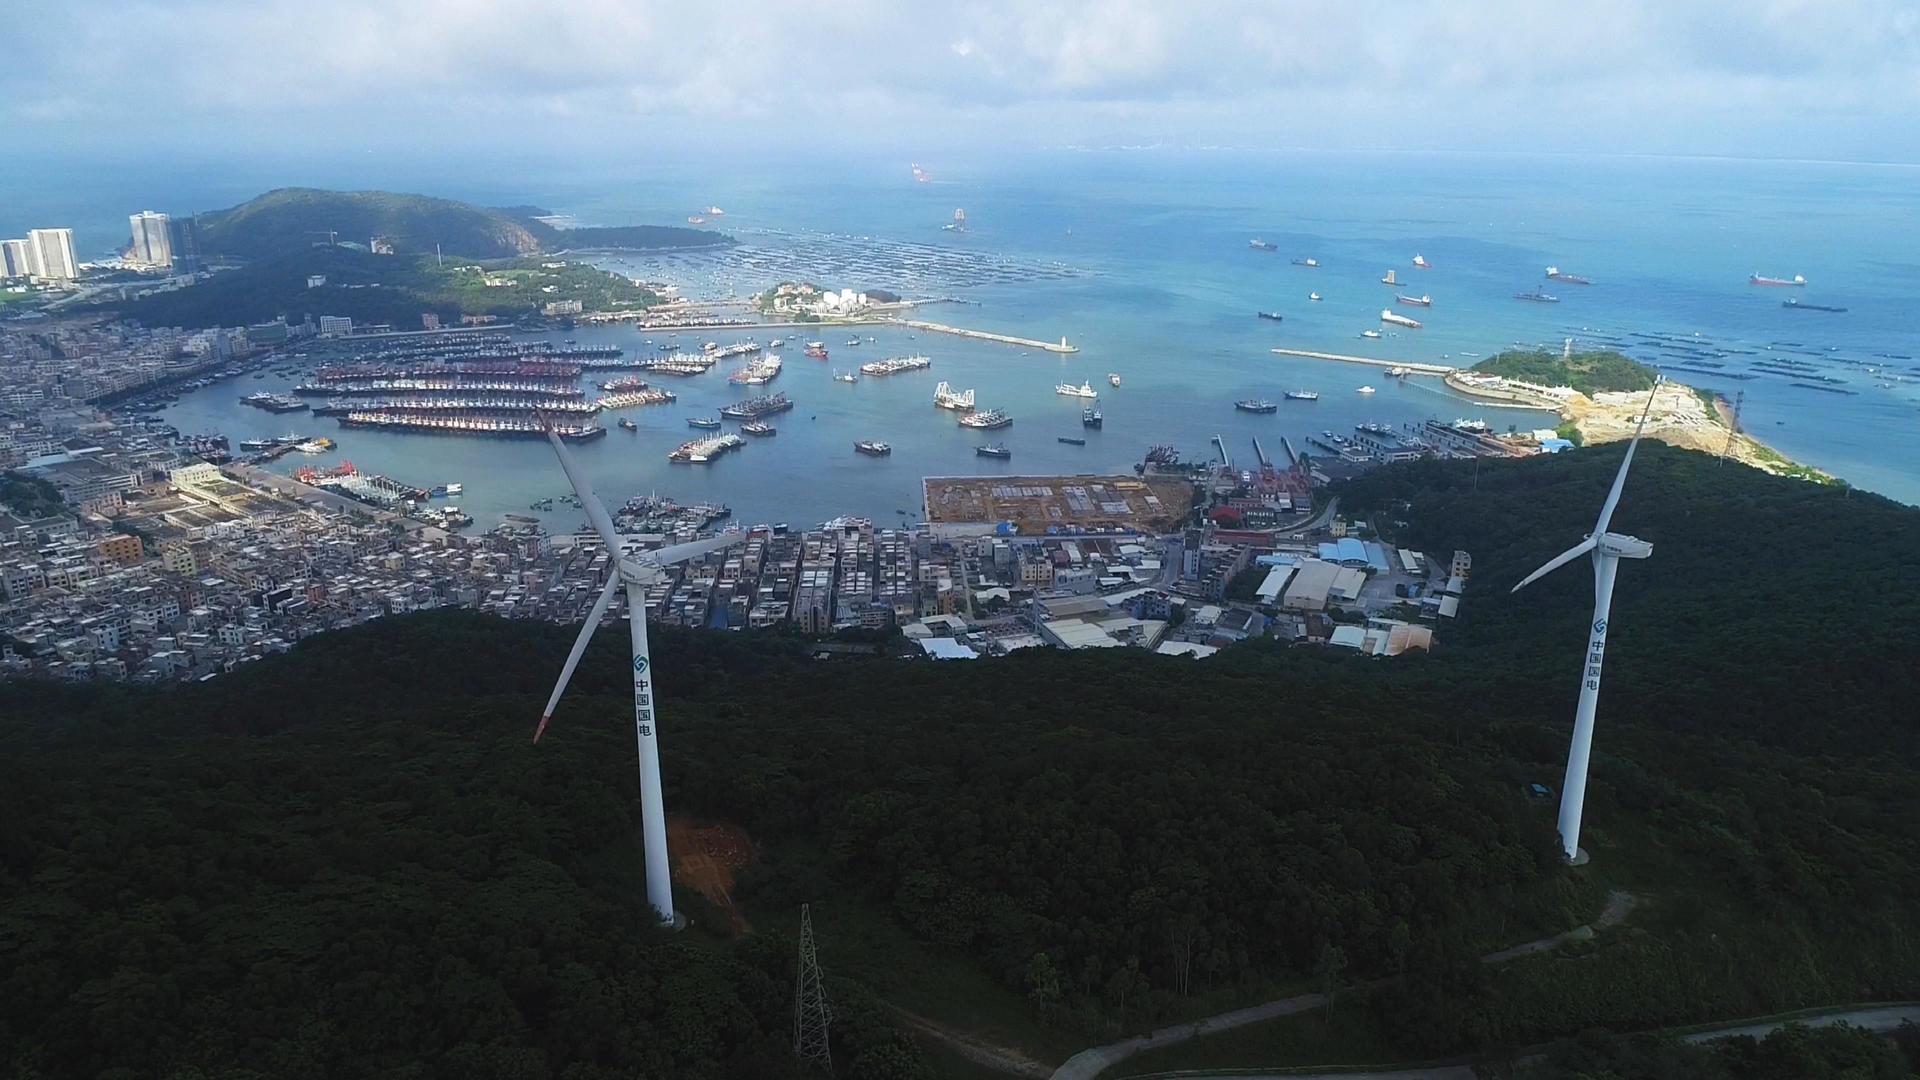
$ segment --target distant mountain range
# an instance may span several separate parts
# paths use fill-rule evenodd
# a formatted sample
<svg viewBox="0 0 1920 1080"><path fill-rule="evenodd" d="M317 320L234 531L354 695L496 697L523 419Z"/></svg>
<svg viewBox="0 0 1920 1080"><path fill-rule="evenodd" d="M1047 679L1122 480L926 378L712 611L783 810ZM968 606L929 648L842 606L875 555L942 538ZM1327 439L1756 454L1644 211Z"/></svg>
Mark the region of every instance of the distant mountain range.
<svg viewBox="0 0 1920 1080"><path fill-rule="evenodd" d="M308 188L280 188L232 208L199 215L201 245L208 254L248 259L269 258L337 241L370 247L376 238L403 254L440 254L471 259L511 258L570 249L599 248L649 249L723 246L734 242L724 234L674 226L630 226L606 228L558 229L538 219L548 212L536 206L489 208L431 196L380 191L337 191Z"/></svg>

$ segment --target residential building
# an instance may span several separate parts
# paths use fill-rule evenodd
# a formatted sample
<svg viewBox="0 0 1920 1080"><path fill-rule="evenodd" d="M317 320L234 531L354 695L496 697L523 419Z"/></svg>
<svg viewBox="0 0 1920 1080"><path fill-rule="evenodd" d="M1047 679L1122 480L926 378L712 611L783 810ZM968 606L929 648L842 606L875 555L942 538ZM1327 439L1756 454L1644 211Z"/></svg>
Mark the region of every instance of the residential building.
<svg viewBox="0 0 1920 1080"><path fill-rule="evenodd" d="M68 228L30 229L28 240L31 245L32 272L35 277L68 283L78 277L79 265L72 242L72 230Z"/></svg>
<svg viewBox="0 0 1920 1080"><path fill-rule="evenodd" d="M173 265L172 234L169 215L148 210L130 216L131 238L131 257L135 263L150 267L169 268Z"/></svg>

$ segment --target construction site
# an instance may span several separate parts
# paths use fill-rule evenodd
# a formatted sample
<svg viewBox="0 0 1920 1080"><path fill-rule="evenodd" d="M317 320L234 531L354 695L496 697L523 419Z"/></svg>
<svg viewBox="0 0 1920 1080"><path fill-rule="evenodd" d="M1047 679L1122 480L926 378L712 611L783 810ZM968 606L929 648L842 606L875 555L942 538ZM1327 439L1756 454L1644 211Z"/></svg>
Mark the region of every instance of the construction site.
<svg viewBox="0 0 1920 1080"><path fill-rule="evenodd" d="M959 476L923 478L923 492L928 522L934 526L996 526L1007 523L1023 534L1043 533L1050 529L1120 528L1162 534L1178 528L1188 516L1195 499L1195 487L1185 476L1148 476L1115 475Z"/></svg>

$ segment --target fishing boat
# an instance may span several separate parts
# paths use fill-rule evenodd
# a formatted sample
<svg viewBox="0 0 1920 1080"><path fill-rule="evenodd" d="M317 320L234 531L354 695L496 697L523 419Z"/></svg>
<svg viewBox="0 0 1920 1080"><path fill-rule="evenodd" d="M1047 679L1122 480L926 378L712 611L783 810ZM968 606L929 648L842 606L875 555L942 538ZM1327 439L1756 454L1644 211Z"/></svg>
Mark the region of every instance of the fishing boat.
<svg viewBox="0 0 1920 1080"><path fill-rule="evenodd" d="M1308 297L1309 301L1318 302L1323 299L1322 295L1316 292L1310 292Z"/></svg>
<svg viewBox="0 0 1920 1080"><path fill-rule="evenodd" d="M1320 265L1317 259L1312 257L1296 258L1291 261L1292 265L1314 268Z"/></svg>
<svg viewBox="0 0 1920 1080"><path fill-rule="evenodd" d="M1591 279L1576 274L1564 273L1556 266L1547 266L1544 275L1549 279L1573 284L1586 285L1592 285Z"/></svg>
<svg viewBox="0 0 1920 1080"><path fill-rule="evenodd" d="M856 336L854 337L850 337L844 344L849 347L854 347L861 344L861 339Z"/></svg>
<svg viewBox="0 0 1920 1080"><path fill-rule="evenodd" d="M1080 437L1062 436L1057 438L1057 442L1064 444L1082 446L1086 445L1087 439Z"/></svg>
<svg viewBox="0 0 1920 1080"><path fill-rule="evenodd" d="M1263 311L1257 311L1257 317L1259 318L1278 322L1284 320L1284 316L1277 312Z"/></svg>
<svg viewBox="0 0 1920 1080"><path fill-rule="evenodd" d="M1118 373L1109 372L1108 379L1110 386L1115 387L1120 387L1122 382L1121 377Z"/></svg>
<svg viewBox="0 0 1920 1080"><path fill-rule="evenodd" d="M1103 414L1098 408L1090 407L1083 410L1082 417L1083 427L1097 429L1103 427Z"/></svg>
<svg viewBox="0 0 1920 1080"><path fill-rule="evenodd" d="M754 421L742 425L740 430L743 434L762 437L772 436L777 433L776 428L761 421Z"/></svg>
<svg viewBox="0 0 1920 1080"><path fill-rule="evenodd" d="M1556 296L1536 291L1514 293L1514 298L1520 300L1539 303L1558 303L1560 299Z"/></svg>
<svg viewBox="0 0 1920 1080"><path fill-rule="evenodd" d="M1243 399L1235 402L1235 408L1241 411L1264 414L1276 413L1278 407L1277 403L1266 399Z"/></svg>
<svg viewBox="0 0 1920 1080"><path fill-rule="evenodd" d="M1285 393L1285 398L1289 400L1314 401L1318 400L1320 395L1317 392L1308 390L1292 390Z"/></svg>
<svg viewBox="0 0 1920 1080"><path fill-rule="evenodd" d="M1429 294L1415 297L1399 294L1395 298L1396 302L1408 306L1431 307L1433 303Z"/></svg>
<svg viewBox="0 0 1920 1080"><path fill-rule="evenodd" d="M1394 312L1389 309L1382 309L1380 316L1381 321L1394 325L1416 329L1421 328L1423 324L1418 321Z"/></svg>
<svg viewBox="0 0 1920 1080"><path fill-rule="evenodd" d="M1249 241L1249 246L1251 249L1264 251L1276 251L1278 246L1262 239L1256 238Z"/></svg>
<svg viewBox="0 0 1920 1080"><path fill-rule="evenodd" d="M858 375L852 372L843 371L834 373L832 377L834 381L846 383L854 383L858 381Z"/></svg>
<svg viewBox="0 0 1920 1080"><path fill-rule="evenodd" d="M686 420L689 427L704 430L717 430L722 426L719 417L691 417Z"/></svg>
<svg viewBox="0 0 1920 1080"><path fill-rule="evenodd" d="M449 496L456 496L463 493L463 485L457 482L445 484L445 494Z"/></svg>
<svg viewBox="0 0 1920 1080"><path fill-rule="evenodd" d="M977 445L975 449L978 456L997 458L1010 458L1010 450L1002 444Z"/></svg>
<svg viewBox="0 0 1920 1080"><path fill-rule="evenodd" d="M1416 268L1425 269L1430 269L1431 265L1424 258L1422 254L1416 254L1413 258L1413 264Z"/></svg>
<svg viewBox="0 0 1920 1080"><path fill-rule="evenodd" d="M854 446L857 452L872 456L884 456L891 453L891 448L887 443L873 440L863 440L855 443Z"/></svg>
<svg viewBox="0 0 1920 1080"><path fill-rule="evenodd" d="M949 382L942 381L937 384L934 393L934 403L936 407L957 411L972 411L975 400L975 391L971 388L964 391L951 390Z"/></svg>
<svg viewBox="0 0 1920 1080"><path fill-rule="evenodd" d="M1013 423L1012 418L1002 410L991 409L982 411L971 412L959 418L958 423L963 426L978 429L997 429L1009 426Z"/></svg>
<svg viewBox="0 0 1920 1080"><path fill-rule="evenodd" d="M1056 384L1056 394L1064 396L1084 398L1098 398L1098 392L1091 387L1090 382L1083 382L1078 388L1069 383Z"/></svg>
<svg viewBox="0 0 1920 1080"><path fill-rule="evenodd" d="M1363 394L1372 394L1376 392L1375 388L1368 386L1362 386L1357 389L1357 392Z"/></svg>

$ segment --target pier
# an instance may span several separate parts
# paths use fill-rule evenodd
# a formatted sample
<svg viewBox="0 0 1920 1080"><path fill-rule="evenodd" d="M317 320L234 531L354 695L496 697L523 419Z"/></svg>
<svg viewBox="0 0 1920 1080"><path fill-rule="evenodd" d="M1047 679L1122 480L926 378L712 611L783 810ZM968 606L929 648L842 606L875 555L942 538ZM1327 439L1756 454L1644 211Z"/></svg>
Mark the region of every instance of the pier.
<svg viewBox="0 0 1920 1080"><path fill-rule="evenodd" d="M1387 360L1343 354L1283 348L1274 348L1269 351L1277 355L1307 358L1358 364L1390 369L1401 368L1412 374L1445 376L1461 370L1454 366L1406 361Z"/></svg>
<svg viewBox="0 0 1920 1080"><path fill-rule="evenodd" d="M1079 351L1077 346L1070 345L1064 335L1058 343L1053 343L984 331L971 330L918 320L895 319L890 322L895 325L933 332L944 333L979 340L984 340L1036 349L1058 354L1071 354Z"/></svg>

